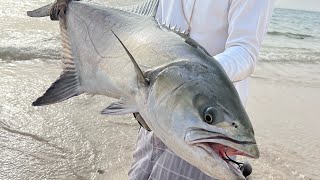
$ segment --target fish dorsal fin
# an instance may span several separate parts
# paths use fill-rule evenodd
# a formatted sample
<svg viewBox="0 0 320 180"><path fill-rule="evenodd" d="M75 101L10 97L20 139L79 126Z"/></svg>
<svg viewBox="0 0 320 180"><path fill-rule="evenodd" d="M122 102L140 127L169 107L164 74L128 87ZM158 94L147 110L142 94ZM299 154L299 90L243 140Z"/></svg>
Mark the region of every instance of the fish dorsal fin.
<svg viewBox="0 0 320 180"><path fill-rule="evenodd" d="M156 13L158 8L159 0L146 0L146 1L140 4L132 6L124 7L114 7L115 9L119 9L125 11L135 13L141 15L155 17Z"/></svg>
<svg viewBox="0 0 320 180"><path fill-rule="evenodd" d="M138 84L144 86L148 86L149 84L148 80L145 78L143 73L141 69L135 60L132 55L125 46L119 38L114 32L114 31L111 30L111 31L121 44L125 50L131 61L132 62L137 73Z"/></svg>
<svg viewBox="0 0 320 180"><path fill-rule="evenodd" d="M198 48L205 52L207 55L211 56L203 46L202 46L189 36L189 31L187 30L181 29L183 28L176 26L178 25L171 25L170 23L162 22L161 24L157 18L157 21L159 25L161 28L175 33L184 39L186 43L195 48Z"/></svg>

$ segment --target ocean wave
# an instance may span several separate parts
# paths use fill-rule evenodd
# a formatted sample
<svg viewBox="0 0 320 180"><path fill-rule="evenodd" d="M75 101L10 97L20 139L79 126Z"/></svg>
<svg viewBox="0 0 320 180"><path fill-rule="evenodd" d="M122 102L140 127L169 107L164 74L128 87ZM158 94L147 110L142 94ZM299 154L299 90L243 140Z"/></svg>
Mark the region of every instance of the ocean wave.
<svg viewBox="0 0 320 180"><path fill-rule="evenodd" d="M1 48L0 49L0 60L5 61L19 61L23 60L42 59L58 59L61 57L60 54L60 50L48 49L41 49L25 48L7 47L3 47Z"/></svg>
<svg viewBox="0 0 320 180"><path fill-rule="evenodd" d="M267 33L269 34L267 35L276 36L284 36L289 38L298 39L312 38L314 36L304 34L300 34L296 33L284 32L272 31Z"/></svg>
<svg viewBox="0 0 320 180"><path fill-rule="evenodd" d="M283 63L288 62L299 62L303 64L309 64L320 63L320 52L315 49L298 48L282 47L267 46L263 46L261 50L259 59L260 61L273 62L279 62Z"/></svg>
<svg viewBox="0 0 320 180"><path fill-rule="evenodd" d="M302 55L297 55L279 54L272 54L270 55L261 55L259 59L259 61L265 62L280 63L293 63L310 64L320 64L320 60L319 56L314 55L312 56L304 54Z"/></svg>

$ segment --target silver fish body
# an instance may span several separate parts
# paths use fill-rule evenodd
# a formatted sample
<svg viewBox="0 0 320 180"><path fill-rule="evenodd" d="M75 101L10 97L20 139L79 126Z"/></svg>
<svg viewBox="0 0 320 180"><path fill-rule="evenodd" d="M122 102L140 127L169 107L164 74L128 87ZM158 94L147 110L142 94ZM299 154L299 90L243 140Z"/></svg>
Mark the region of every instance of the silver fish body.
<svg viewBox="0 0 320 180"><path fill-rule="evenodd" d="M77 95L84 93L105 95L119 100L104 109L101 114L123 114L139 112L153 132L172 150L182 158L208 175L218 179L245 179L239 169L226 159L228 155L241 155L258 158L259 153L254 136L253 128L237 93L233 85L220 65L200 47L195 42L187 43L180 35L171 31L176 31L176 27L169 29L161 26L152 15L140 15L149 9L143 9L135 13L114 8L102 7L80 2L70 2L67 7L66 14L60 18L60 26L62 38L64 71L59 79L32 105L44 105L59 102ZM133 61L137 63L143 74L139 73ZM125 48L129 51L134 60L130 59L129 55ZM150 5L153 1L147 0Z"/></svg>

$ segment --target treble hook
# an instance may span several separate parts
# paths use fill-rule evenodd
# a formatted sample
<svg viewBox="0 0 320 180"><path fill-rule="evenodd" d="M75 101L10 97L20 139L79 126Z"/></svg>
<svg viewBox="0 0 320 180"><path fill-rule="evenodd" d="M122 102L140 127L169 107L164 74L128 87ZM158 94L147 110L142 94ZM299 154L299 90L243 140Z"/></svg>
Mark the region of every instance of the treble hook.
<svg viewBox="0 0 320 180"><path fill-rule="evenodd" d="M226 156L229 159L224 159L226 160L234 163L238 165L244 177L248 177L252 172L252 168L250 164L248 163L241 163L236 161L232 159L227 155L226 151L224 152Z"/></svg>

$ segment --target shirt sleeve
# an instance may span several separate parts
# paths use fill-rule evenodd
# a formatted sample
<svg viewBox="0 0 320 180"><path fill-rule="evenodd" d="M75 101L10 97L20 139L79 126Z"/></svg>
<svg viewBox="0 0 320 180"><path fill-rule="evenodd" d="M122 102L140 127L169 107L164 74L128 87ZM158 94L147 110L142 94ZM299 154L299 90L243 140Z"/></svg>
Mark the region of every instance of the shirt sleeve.
<svg viewBox="0 0 320 180"><path fill-rule="evenodd" d="M215 58L221 65L226 72L230 79L234 82L243 80L250 76L253 72L258 58L261 44L263 38L266 33L270 20L273 8L273 0L231 0L230 8L228 15L228 37L225 46L225 50L221 53L216 55Z"/></svg>

